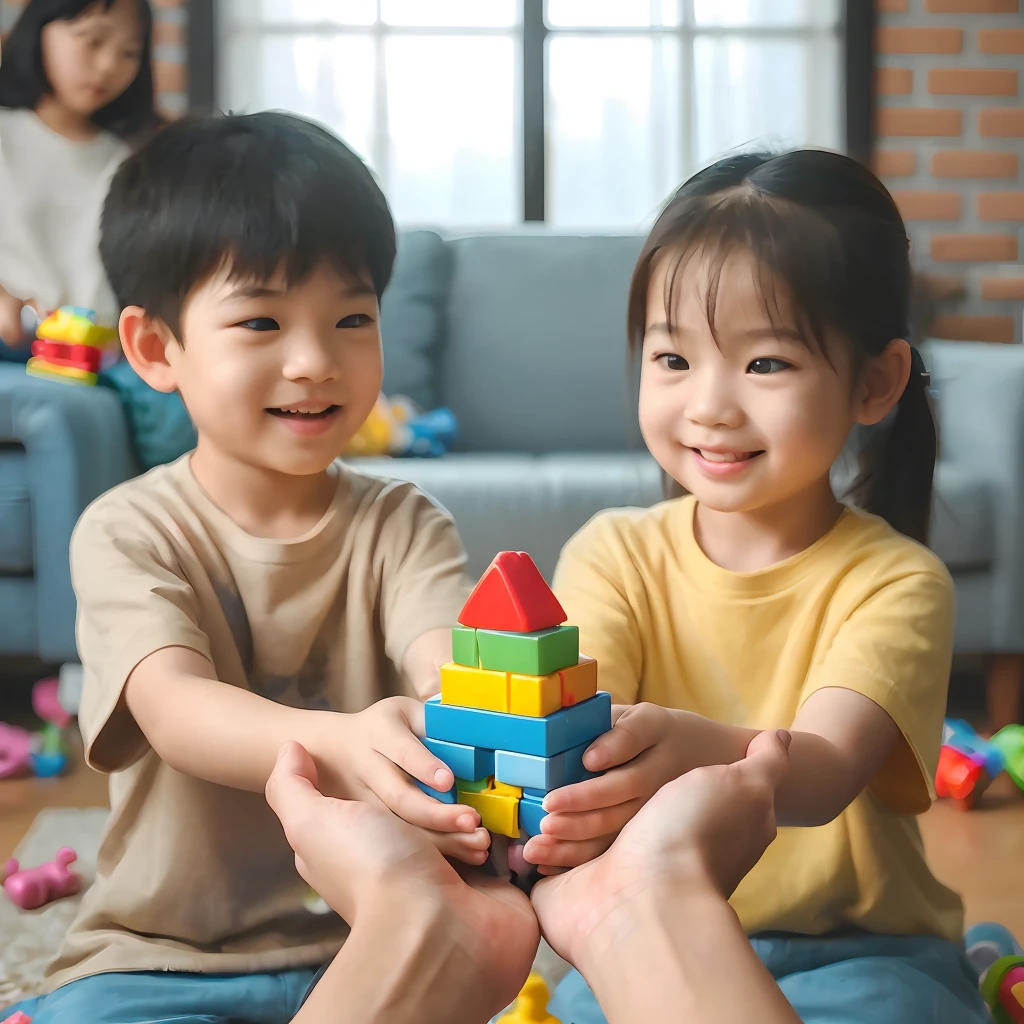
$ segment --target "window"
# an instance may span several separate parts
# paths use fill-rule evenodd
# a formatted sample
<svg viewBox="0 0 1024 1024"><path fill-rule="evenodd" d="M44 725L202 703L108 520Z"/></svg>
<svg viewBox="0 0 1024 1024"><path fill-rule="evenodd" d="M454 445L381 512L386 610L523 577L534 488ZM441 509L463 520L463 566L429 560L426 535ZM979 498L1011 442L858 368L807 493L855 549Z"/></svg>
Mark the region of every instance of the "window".
<svg viewBox="0 0 1024 1024"><path fill-rule="evenodd" d="M288 109L319 119L344 137L377 172L399 222L461 227L509 226L527 215L569 228L639 228L649 221L674 186L726 150L749 145L842 147L843 62L840 0L221 0L219 26L218 105L230 110Z"/></svg>

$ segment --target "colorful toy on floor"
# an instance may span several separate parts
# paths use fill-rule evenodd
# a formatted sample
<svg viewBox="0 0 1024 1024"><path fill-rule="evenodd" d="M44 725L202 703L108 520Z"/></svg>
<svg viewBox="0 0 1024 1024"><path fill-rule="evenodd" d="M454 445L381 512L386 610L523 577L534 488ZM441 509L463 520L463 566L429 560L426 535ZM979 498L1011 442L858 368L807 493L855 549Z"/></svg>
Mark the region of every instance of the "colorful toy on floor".
<svg viewBox="0 0 1024 1024"><path fill-rule="evenodd" d="M612 727L610 694L597 691L597 663L579 654L578 627L563 624L567 616L532 560L525 552L503 552L496 557L466 602L453 633L453 662L441 668L441 694L425 703L426 745L457 777L453 789L443 793L420 784L426 793L444 802L474 806L488 831L512 837L539 834L545 795L553 789L592 777L581 761L588 744Z"/></svg>
<svg viewBox="0 0 1024 1024"><path fill-rule="evenodd" d="M390 399L381 394L369 416L343 452L344 457L394 456L399 457L438 457L449 451L458 436L457 423L453 413L444 407L423 413L411 400L400 396Z"/></svg>
<svg viewBox="0 0 1024 1024"><path fill-rule="evenodd" d="M16 726L0 723L0 779L33 774L41 778L51 777L63 773L67 763L67 749L63 730L71 722L71 717L61 706L57 696L59 683L56 678L40 680L34 685L32 697L33 709L44 722L42 729L35 734Z"/></svg>
<svg viewBox="0 0 1024 1024"><path fill-rule="evenodd" d="M95 312L81 307L63 306L53 312L39 323L36 329L36 339L32 347L33 356L26 365L26 372L31 375L73 384L93 385L97 383L103 351L114 343L118 336L117 329L98 324Z"/></svg>
<svg viewBox="0 0 1024 1024"><path fill-rule="evenodd" d="M32 1019L19 1010L12 1015L4 1020L1 1024L32 1024Z"/></svg>
<svg viewBox="0 0 1024 1024"><path fill-rule="evenodd" d="M1016 724L1010 724L1001 729L992 737L991 744L1001 752L1005 769L1018 788L1024 791L1024 725Z"/></svg>
<svg viewBox="0 0 1024 1024"><path fill-rule="evenodd" d="M12 859L7 862L3 882L3 888L9 899L22 910L34 910L59 899L76 894L82 889L82 877L76 872L69 870L69 866L77 859L77 854L69 847L63 847L58 852L54 860L33 868L21 869L17 860Z"/></svg>
<svg viewBox="0 0 1024 1024"><path fill-rule="evenodd" d="M543 977L538 973L531 973L518 996L514 1009L498 1019L499 1024L562 1024L559 1020L547 1012L549 997L549 990Z"/></svg>
<svg viewBox="0 0 1024 1024"><path fill-rule="evenodd" d="M1018 788L1024 790L1024 725L1007 725L988 740L980 736L967 722L957 719L947 719L944 724L943 737L935 780L936 793L941 798L952 798L961 809L970 809L976 806L982 795L994 779L1005 770Z"/></svg>

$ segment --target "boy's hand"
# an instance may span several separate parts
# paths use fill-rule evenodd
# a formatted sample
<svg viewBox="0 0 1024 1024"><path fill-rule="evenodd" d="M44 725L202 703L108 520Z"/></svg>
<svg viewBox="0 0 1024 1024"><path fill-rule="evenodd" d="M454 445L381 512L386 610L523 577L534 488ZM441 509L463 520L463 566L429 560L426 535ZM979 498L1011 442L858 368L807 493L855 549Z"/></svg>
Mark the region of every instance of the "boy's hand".
<svg viewBox="0 0 1024 1024"><path fill-rule="evenodd" d="M480 825L478 812L464 805L441 803L421 791L410 779L409 775L435 789L446 791L455 783L451 771L418 740L424 733L424 706L414 698L394 697L380 701L358 714L341 715L325 711L310 748L326 792L339 797L383 805L414 826L420 827L443 854L477 866L486 860L490 836Z"/></svg>
<svg viewBox="0 0 1024 1024"><path fill-rule="evenodd" d="M584 754L584 766L591 771L607 770L604 776L555 790L545 798L544 805L549 812L542 821L542 835L530 839L523 852L526 861L540 866L541 873L550 874L556 868L574 867L602 854L610 845L621 829L662 786L698 765L690 751L702 745L696 738L702 729L714 727L709 720L693 714L646 703L613 708L614 728L595 741Z"/></svg>

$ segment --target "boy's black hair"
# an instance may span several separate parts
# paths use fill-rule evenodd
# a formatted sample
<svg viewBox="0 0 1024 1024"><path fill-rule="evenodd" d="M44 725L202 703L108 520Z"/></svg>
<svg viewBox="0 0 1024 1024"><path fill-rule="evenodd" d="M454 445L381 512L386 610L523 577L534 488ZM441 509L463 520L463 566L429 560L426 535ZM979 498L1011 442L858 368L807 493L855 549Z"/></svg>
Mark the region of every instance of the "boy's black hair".
<svg viewBox="0 0 1024 1024"><path fill-rule="evenodd" d="M44 70L41 39L43 29L51 22L58 20L72 21L96 5L108 11L116 0L29 0L4 44L0 66L0 107L15 109L34 109L42 96L52 92ZM152 59L153 14L148 0L134 0L140 19L142 47L139 72L134 80L122 94L90 117L94 124L122 138L130 139L159 126L163 121L155 110Z"/></svg>
<svg viewBox="0 0 1024 1024"><path fill-rule="evenodd" d="M894 200L876 176L851 158L827 151L800 150L779 154L752 153L728 156L688 179L668 202L643 247L630 289L628 324L631 351L640 351L645 336L648 291L659 254L670 254L666 303L670 317L682 267L695 253L711 256L711 279L707 297L707 317L713 331L718 282L724 261L734 249L750 250L760 267L760 285L769 315L774 320L780 308L776 288L788 288L804 341L826 352L825 332L834 331L850 349L855 367L882 353L892 339L909 338L911 275L908 234ZM885 518L895 529L923 543L927 542L937 441L922 364L918 355L883 446L869 447L861 473L846 496L863 497L867 510Z"/></svg>
<svg viewBox="0 0 1024 1024"><path fill-rule="evenodd" d="M120 306L138 305L165 322L181 340L179 319L182 305L193 288L226 265L234 280L266 282L282 267L290 284L300 280L325 260L342 272L369 278L379 299L390 279L396 248L394 223L384 195L364 162L330 131L298 116L276 112L184 119L165 128L125 161L114 177L102 212L100 254Z"/></svg>

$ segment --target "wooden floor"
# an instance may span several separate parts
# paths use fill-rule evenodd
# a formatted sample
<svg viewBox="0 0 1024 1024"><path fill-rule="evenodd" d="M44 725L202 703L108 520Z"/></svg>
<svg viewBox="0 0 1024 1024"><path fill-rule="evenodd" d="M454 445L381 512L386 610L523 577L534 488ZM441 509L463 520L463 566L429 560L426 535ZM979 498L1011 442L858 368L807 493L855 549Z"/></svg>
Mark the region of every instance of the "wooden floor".
<svg viewBox="0 0 1024 1024"><path fill-rule="evenodd" d="M984 920L998 920L1024 939L1024 889L1021 867L1024 856L1024 799L1005 777L987 793L981 809L964 813L945 803L936 804L921 820L929 862L939 878L964 896L968 924ZM106 778L82 766L63 779L0 781L0 864L9 857L41 807L84 807L105 806L107 801Z"/></svg>

